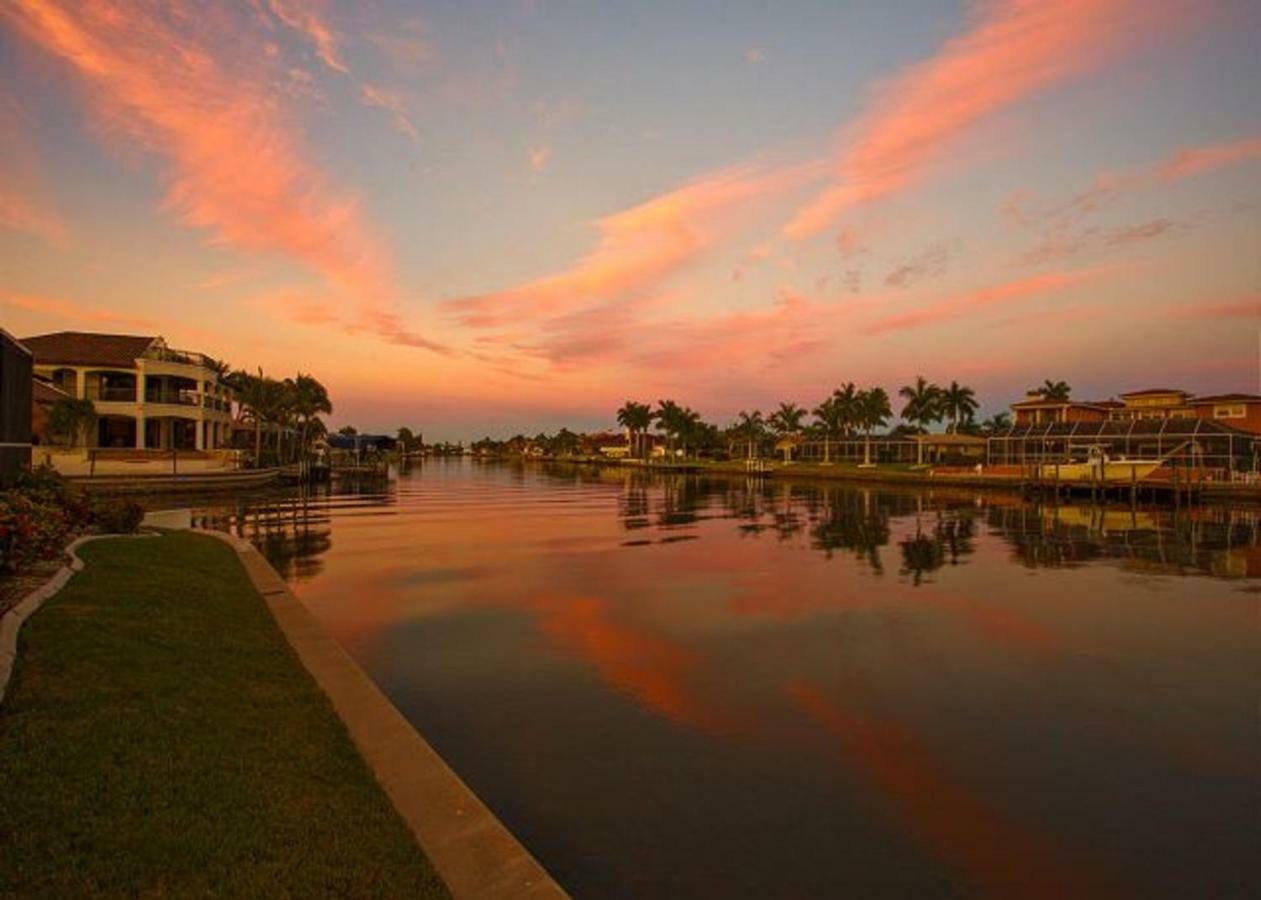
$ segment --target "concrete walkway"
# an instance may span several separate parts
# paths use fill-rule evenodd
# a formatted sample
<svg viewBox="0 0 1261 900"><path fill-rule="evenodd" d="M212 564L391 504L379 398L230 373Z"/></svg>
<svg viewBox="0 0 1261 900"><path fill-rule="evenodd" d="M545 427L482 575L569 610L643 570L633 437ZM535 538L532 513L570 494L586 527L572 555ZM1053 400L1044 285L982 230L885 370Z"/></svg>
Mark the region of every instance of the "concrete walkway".
<svg viewBox="0 0 1261 900"><path fill-rule="evenodd" d="M567 894L415 730L292 593L274 569L249 542L219 532L200 531L231 544L298 657L330 699L359 750L456 900L523 898L567 898Z"/></svg>

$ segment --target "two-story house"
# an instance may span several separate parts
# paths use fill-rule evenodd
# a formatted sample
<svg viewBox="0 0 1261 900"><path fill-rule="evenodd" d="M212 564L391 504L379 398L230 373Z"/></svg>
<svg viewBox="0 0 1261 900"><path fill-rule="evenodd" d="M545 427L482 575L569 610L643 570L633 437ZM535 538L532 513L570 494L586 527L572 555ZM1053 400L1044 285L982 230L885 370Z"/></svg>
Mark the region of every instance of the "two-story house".
<svg viewBox="0 0 1261 900"><path fill-rule="evenodd" d="M229 446L232 432L231 395L214 360L203 354L169 348L161 337L71 332L59 332L26 338L21 342L34 355L34 374L47 379L69 397L92 400L98 416L95 434L89 436L89 446L104 448L206 450Z"/></svg>

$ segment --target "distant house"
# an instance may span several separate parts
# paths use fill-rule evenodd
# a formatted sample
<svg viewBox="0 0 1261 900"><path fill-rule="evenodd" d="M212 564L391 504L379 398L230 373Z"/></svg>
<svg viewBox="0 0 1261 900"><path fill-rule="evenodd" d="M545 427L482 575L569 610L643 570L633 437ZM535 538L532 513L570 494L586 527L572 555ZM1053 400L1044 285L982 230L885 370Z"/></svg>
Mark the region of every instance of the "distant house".
<svg viewBox="0 0 1261 900"><path fill-rule="evenodd" d="M397 444L396 438L385 435L361 434L346 435L338 433L329 435L324 439L332 450L371 452L387 452L393 450Z"/></svg>
<svg viewBox="0 0 1261 900"><path fill-rule="evenodd" d="M606 431L582 435L580 442L580 452L584 455L592 455L599 454L608 458L618 459L627 457L630 452L629 435Z"/></svg>
<svg viewBox="0 0 1261 900"><path fill-rule="evenodd" d="M1154 388L1128 392L1120 394L1121 406L1113 410L1109 418L1116 420L1154 420L1180 418L1196 418L1195 409L1190 404L1191 394L1182 390L1166 388Z"/></svg>
<svg viewBox="0 0 1261 900"><path fill-rule="evenodd" d="M202 450L230 446L232 433L231 396L213 360L203 354L169 348L161 337L75 332L59 332L22 339L34 358L34 374L69 397L92 400L98 416L97 427L88 437L90 447L111 448Z"/></svg>
<svg viewBox="0 0 1261 900"><path fill-rule="evenodd" d="M1015 424L1022 425L1084 421L1105 421L1112 411L1122 406L1119 402L1110 400L1094 401L1082 401L1050 399L1037 392L1029 392L1024 400L1011 404L1011 409Z"/></svg>
<svg viewBox="0 0 1261 900"><path fill-rule="evenodd" d="M1261 434L1261 395L1234 393L1198 397L1186 391L1172 388L1152 388L1121 393L1118 400L1075 401L1070 399L1052 400L1036 392L1030 392L1025 399L1010 405L1016 426L1082 422L1139 422L1202 419L1210 419L1240 431Z"/></svg>
<svg viewBox="0 0 1261 900"><path fill-rule="evenodd" d="M0 485L9 485L23 469L29 468L31 456L32 382L32 356L30 350L2 329L0 329Z"/></svg>
<svg viewBox="0 0 1261 900"><path fill-rule="evenodd" d="M1187 403L1195 412L1197 418L1209 419L1234 428L1256 434L1261 434L1261 396L1255 394L1235 393L1228 393L1191 398Z"/></svg>

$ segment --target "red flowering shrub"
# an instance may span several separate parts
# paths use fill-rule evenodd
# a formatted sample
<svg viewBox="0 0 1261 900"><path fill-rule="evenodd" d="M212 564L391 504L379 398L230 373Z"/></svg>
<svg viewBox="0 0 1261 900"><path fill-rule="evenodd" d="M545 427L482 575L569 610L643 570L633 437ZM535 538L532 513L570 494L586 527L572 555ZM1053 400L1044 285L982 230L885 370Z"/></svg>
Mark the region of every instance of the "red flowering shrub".
<svg viewBox="0 0 1261 900"><path fill-rule="evenodd" d="M39 559L56 558L73 534L84 529L92 521L92 511L85 498L47 467L41 467L22 478L14 489L0 493L0 570L17 571Z"/></svg>

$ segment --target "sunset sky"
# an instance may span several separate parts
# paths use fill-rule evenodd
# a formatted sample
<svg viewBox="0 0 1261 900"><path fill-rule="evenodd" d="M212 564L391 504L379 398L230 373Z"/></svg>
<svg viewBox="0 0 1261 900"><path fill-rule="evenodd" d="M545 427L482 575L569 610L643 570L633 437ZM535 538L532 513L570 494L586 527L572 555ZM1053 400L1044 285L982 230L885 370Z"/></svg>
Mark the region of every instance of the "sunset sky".
<svg viewBox="0 0 1261 900"><path fill-rule="evenodd" d="M0 0L0 325L19 336L66 329L148 334L279 376L310 370L328 385L337 409L331 421L377 431L407 424L438 440L609 425L622 400L673 398L724 425L738 411L790 399L811 407L844 380L895 389L917 375L974 385L988 414L1047 377L1069 381L1082 399L1150 386L1257 391L1261 285L1261 5L1254 1L1100 0L857 2L448 2Z"/></svg>

